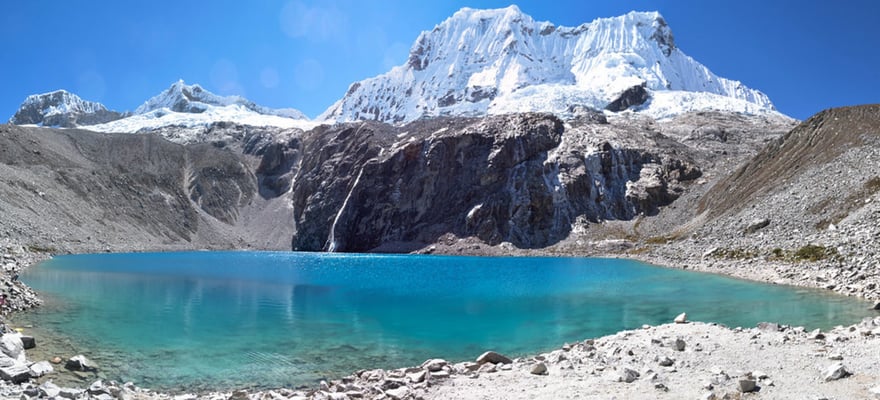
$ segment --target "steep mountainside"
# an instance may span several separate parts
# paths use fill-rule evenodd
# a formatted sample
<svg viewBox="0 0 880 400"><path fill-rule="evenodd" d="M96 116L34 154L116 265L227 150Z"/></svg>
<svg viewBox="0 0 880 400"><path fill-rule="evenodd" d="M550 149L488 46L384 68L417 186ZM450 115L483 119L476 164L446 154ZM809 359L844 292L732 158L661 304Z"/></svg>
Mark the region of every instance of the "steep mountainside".
<svg viewBox="0 0 880 400"><path fill-rule="evenodd" d="M571 232L603 226L605 221L630 221L662 215L667 205L704 187L698 180L717 175L716 150L740 160L739 151L774 135L787 121L721 114L679 116L689 124L714 122L722 130L729 129L725 143L712 136L697 135L688 146L662 133L666 127L647 117L621 116L609 120L596 111L582 110L567 123L550 114L521 114L480 118L441 118L417 121L403 126L364 122L320 126L308 131L216 123L204 127L209 143L180 146L151 135L110 134L4 126L0 184L7 235L41 237L43 242L72 249L101 247L130 248L252 247L347 251L420 249L451 237L472 239L494 245L504 243L524 249L545 247L566 239ZM165 127L157 134L172 136L190 133L188 128ZM742 118L748 123L738 131L731 129L729 121Z"/></svg>
<svg viewBox="0 0 880 400"><path fill-rule="evenodd" d="M741 270L757 265L778 272L777 282L829 287L841 292L875 298L880 297L880 241L880 169L880 105L867 105L826 110L815 115L762 149L754 158L719 181L696 203L694 219L666 233L671 242L654 250L670 260L670 264L689 264L735 262ZM816 262L794 269L783 267L775 269L776 263Z"/></svg>
<svg viewBox="0 0 880 400"><path fill-rule="evenodd" d="M633 12L619 17L600 19L575 27L556 26L548 22L537 22L514 6L493 10L462 9L430 31L423 32L412 47L407 63L379 76L353 84L343 98L317 118L335 121L371 120L397 123L411 121L421 117L445 115L472 116L516 112L543 111L566 115L570 106L578 104L600 109L608 107L616 111L632 108L656 117L666 117L696 110L721 110L754 113L772 112L773 106L767 96L738 82L718 77L676 47L670 28L660 14Z"/></svg>
<svg viewBox="0 0 880 400"><path fill-rule="evenodd" d="M123 249L228 248L255 246L263 248L285 248L289 242L289 233L281 246L259 233L277 231L280 227L246 227L259 217L250 217L274 206L269 198L260 197L258 189L262 177L254 172L255 159L269 141L264 132L255 132L243 139L254 156L208 144L182 146L153 135L105 134L73 129L61 130L0 125L0 235L41 247L83 251L101 251L105 248Z"/></svg>
<svg viewBox="0 0 880 400"><path fill-rule="evenodd" d="M108 109L100 103L83 100L76 95L63 90L28 96L8 123L20 125L32 125L63 127L73 127L81 125L90 125L104 123L122 118L126 115Z"/></svg>

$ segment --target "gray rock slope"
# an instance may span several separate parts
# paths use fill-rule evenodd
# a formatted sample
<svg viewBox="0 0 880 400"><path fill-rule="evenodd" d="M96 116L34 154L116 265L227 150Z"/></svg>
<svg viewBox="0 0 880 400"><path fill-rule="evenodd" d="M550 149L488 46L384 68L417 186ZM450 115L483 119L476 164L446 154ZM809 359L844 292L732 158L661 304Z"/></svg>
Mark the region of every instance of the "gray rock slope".
<svg viewBox="0 0 880 400"><path fill-rule="evenodd" d="M682 221L674 205L689 201L707 188L706 181L717 177L786 129L790 120L722 113L687 114L662 123L643 116L616 116L610 121L596 111L580 110L575 118L565 121L548 114L519 114L481 118L442 118L421 120L402 126L363 122L320 126L308 132L217 123L207 128L213 141L186 145L173 144L155 135L99 134L85 131L1 126L0 136L0 200L3 235L27 243L72 251L199 248L253 248L325 251L414 251L453 237L536 250L565 241L573 232L607 238L605 227L616 221L659 231Z"/></svg>

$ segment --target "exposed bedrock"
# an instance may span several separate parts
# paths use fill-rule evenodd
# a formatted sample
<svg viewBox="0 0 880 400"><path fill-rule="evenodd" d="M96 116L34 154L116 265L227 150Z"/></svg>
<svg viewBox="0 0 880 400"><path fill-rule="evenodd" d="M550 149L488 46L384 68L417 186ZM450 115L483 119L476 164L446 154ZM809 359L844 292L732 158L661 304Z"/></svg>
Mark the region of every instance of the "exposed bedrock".
<svg viewBox="0 0 880 400"><path fill-rule="evenodd" d="M680 182L700 177L700 170L685 160L659 156L647 150L616 147L607 141L597 141L588 125L567 129L561 120L546 114L523 114L476 119L441 119L419 121L400 128L374 123L348 124L318 129L305 135L302 164L292 186L296 233L292 247L297 250L369 251L385 243L433 243L444 233L476 237L491 245L507 242L522 248L544 247L567 237L575 220L630 219L642 213L651 214L678 197Z"/></svg>

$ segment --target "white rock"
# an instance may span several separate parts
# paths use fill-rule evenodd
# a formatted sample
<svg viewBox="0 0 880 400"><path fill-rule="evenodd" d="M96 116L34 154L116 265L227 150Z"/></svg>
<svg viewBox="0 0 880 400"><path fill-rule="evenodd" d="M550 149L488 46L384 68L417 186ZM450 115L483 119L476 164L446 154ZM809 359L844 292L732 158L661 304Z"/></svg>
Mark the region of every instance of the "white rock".
<svg viewBox="0 0 880 400"><path fill-rule="evenodd" d="M22 363L26 362L23 343L18 333L9 333L1 335L0 340L0 350L4 354Z"/></svg>
<svg viewBox="0 0 880 400"><path fill-rule="evenodd" d="M687 314L683 312L674 318L674 323L681 324L686 323L687 321Z"/></svg>
<svg viewBox="0 0 880 400"><path fill-rule="evenodd" d="M387 396L394 400L401 400L409 396L410 392L409 388L405 386L398 387L400 388L386 390L385 393Z"/></svg>
<svg viewBox="0 0 880 400"><path fill-rule="evenodd" d="M835 363L826 369L824 376L824 380L827 381L839 380L848 376L852 374L845 368L845 366L841 363Z"/></svg>
<svg viewBox="0 0 880 400"><path fill-rule="evenodd" d="M33 364L29 367L31 376L35 378L43 376L49 373L55 372L51 364L47 361L41 361Z"/></svg>

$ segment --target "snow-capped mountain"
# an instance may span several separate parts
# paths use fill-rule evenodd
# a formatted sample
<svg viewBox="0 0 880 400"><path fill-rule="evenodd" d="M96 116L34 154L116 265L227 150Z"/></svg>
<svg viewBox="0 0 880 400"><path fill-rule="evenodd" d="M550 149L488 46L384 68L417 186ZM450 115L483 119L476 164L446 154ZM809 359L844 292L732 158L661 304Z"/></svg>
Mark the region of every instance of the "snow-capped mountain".
<svg viewBox="0 0 880 400"><path fill-rule="evenodd" d="M201 113L213 107L222 107L236 105L262 115L272 115L294 119L309 119L301 112L293 108L275 109L261 106L240 96L220 96L207 91L197 84L187 85L182 79L171 85L168 89L148 100L134 111L136 115L144 114L167 107L168 111L187 113Z"/></svg>
<svg viewBox="0 0 880 400"><path fill-rule="evenodd" d="M207 91L198 84L188 85L180 80L158 95L146 101L132 113L121 113L109 110L102 104L83 100L74 94L61 90L49 93L29 96L9 122L13 124L31 124L62 127L80 127L94 131L134 133L152 131L167 127L187 128L193 135L183 134L172 139L184 142L198 141L199 134L217 122L230 122L245 125L308 129L316 125L301 112L293 108L274 109L258 105L240 96L220 96Z"/></svg>
<svg viewBox="0 0 880 400"><path fill-rule="evenodd" d="M64 90L58 90L52 92L28 96L10 119L8 123L20 125L32 124L44 126L71 127L82 125L98 124L122 118L124 115L114 111L110 111L101 103L86 101L76 95Z"/></svg>
<svg viewBox="0 0 880 400"><path fill-rule="evenodd" d="M332 121L375 120L390 122L406 122L425 116L450 115L479 115L526 111L546 111L564 114L572 105L584 105L599 109L605 108L623 94L643 91L638 103L623 102L628 108L658 117L664 117L698 109L715 109L750 113L775 112L767 96L738 82L719 77L676 47L671 30L658 12L632 12L619 17L599 19L576 27L557 26L549 22L537 22L514 6L502 9L486 10L462 9L430 31L422 32L411 49L408 61L384 74L352 84L343 98L331 106L318 118Z"/></svg>

